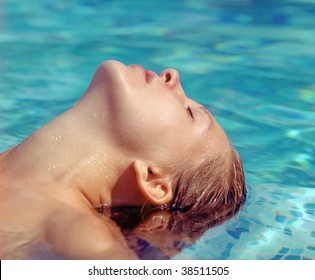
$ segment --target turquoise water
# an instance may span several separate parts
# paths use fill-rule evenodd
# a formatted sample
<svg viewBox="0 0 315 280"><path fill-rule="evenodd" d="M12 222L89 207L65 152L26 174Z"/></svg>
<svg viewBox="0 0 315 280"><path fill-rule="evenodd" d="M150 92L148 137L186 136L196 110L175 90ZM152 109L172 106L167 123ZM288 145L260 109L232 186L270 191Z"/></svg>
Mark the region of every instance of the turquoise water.
<svg viewBox="0 0 315 280"><path fill-rule="evenodd" d="M81 96L97 66L102 60L117 59L127 64L137 63L157 72L167 67L179 69L183 85L188 95L207 106L225 129L243 157L249 189L249 199L238 217L210 230L193 246L173 258L178 259L315 259L315 24L315 2L310 0L280 1L219 0L215 1L99 1L94 0L45 1L35 0L29 1L5 0L0 2L0 152L19 142L36 129L69 107Z"/></svg>

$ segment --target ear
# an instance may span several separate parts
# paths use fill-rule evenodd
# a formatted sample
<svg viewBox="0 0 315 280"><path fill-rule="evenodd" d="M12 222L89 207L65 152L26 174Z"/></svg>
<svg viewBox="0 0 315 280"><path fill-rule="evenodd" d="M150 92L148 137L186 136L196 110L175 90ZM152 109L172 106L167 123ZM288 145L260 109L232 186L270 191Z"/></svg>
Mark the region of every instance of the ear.
<svg viewBox="0 0 315 280"><path fill-rule="evenodd" d="M172 197L172 184L171 179L156 168L144 161L140 160L135 160L133 163L134 173L135 171L136 182L139 189L148 202L154 205L160 205L165 204L171 201Z"/></svg>

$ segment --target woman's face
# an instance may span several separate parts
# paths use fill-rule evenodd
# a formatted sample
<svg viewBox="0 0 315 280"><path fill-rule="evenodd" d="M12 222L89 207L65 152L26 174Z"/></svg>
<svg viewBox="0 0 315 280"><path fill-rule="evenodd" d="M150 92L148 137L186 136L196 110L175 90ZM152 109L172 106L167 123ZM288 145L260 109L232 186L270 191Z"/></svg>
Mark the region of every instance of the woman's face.
<svg viewBox="0 0 315 280"><path fill-rule="evenodd" d="M102 108L102 121L106 122L106 128L117 143L145 158L171 164L179 163L196 158L202 158L210 153L220 153L229 148L229 142L226 135L214 118L204 107L186 96L180 82L179 73L173 69L167 69L158 74L144 69L138 65L131 65L127 66L117 61L106 61L99 66L85 95L97 95L97 106Z"/></svg>

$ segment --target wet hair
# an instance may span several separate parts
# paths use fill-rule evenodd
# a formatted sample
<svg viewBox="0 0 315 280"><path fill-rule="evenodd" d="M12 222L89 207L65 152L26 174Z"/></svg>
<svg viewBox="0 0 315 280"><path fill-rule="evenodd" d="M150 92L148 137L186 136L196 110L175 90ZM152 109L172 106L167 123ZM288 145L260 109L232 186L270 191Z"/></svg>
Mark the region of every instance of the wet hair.
<svg viewBox="0 0 315 280"><path fill-rule="evenodd" d="M142 244L142 246L149 246L147 240L151 240L157 238L169 239L171 244L178 251L194 243L207 230L222 223L228 219L236 215L244 204L246 199L246 195L245 178L242 161L235 149L231 148L228 155L224 156L223 155L207 159L198 165L188 165L179 168L175 175L174 195L171 202L164 205L144 209L142 208L128 207L112 209L112 217L122 229L125 236L129 244ZM145 224L146 219L152 216L155 211L160 211L162 210L170 213L167 226L163 233L157 229L155 238L153 232L144 232L141 230L137 230L137 226ZM137 253L139 257L145 258L145 254L140 253L145 250L134 245L130 245ZM161 252L160 248L156 248L155 252ZM178 240L184 236L184 240ZM152 248L148 251L152 252Z"/></svg>
<svg viewBox="0 0 315 280"><path fill-rule="evenodd" d="M188 166L179 171L177 183L172 201L167 205L163 206L169 211L174 214L171 218L170 224L172 231L185 232L191 237L198 233L203 232L209 228L219 224L232 217L239 212L246 199L246 194L245 177L242 162L236 150L232 147L227 156L219 156L205 160L195 168Z"/></svg>

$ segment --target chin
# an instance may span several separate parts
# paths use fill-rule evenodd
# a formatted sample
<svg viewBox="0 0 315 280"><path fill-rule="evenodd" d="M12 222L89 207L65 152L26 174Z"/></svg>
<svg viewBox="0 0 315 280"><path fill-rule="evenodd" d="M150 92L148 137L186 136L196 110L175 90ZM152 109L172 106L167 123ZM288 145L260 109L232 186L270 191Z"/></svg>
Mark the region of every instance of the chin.
<svg viewBox="0 0 315 280"><path fill-rule="evenodd" d="M115 60L109 60L102 62L98 67L97 72L100 69L121 69L126 67L126 65L119 61Z"/></svg>
<svg viewBox="0 0 315 280"><path fill-rule="evenodd" d="M109 60L101 63L96 70L90 84L90 87L94 87L95 85L104 84L108 87L109 86L113 86L110 84L114 84L121 80L123 77L124 70L126 69L126 66L122 63L118 61L114 60Z"/></svg>

